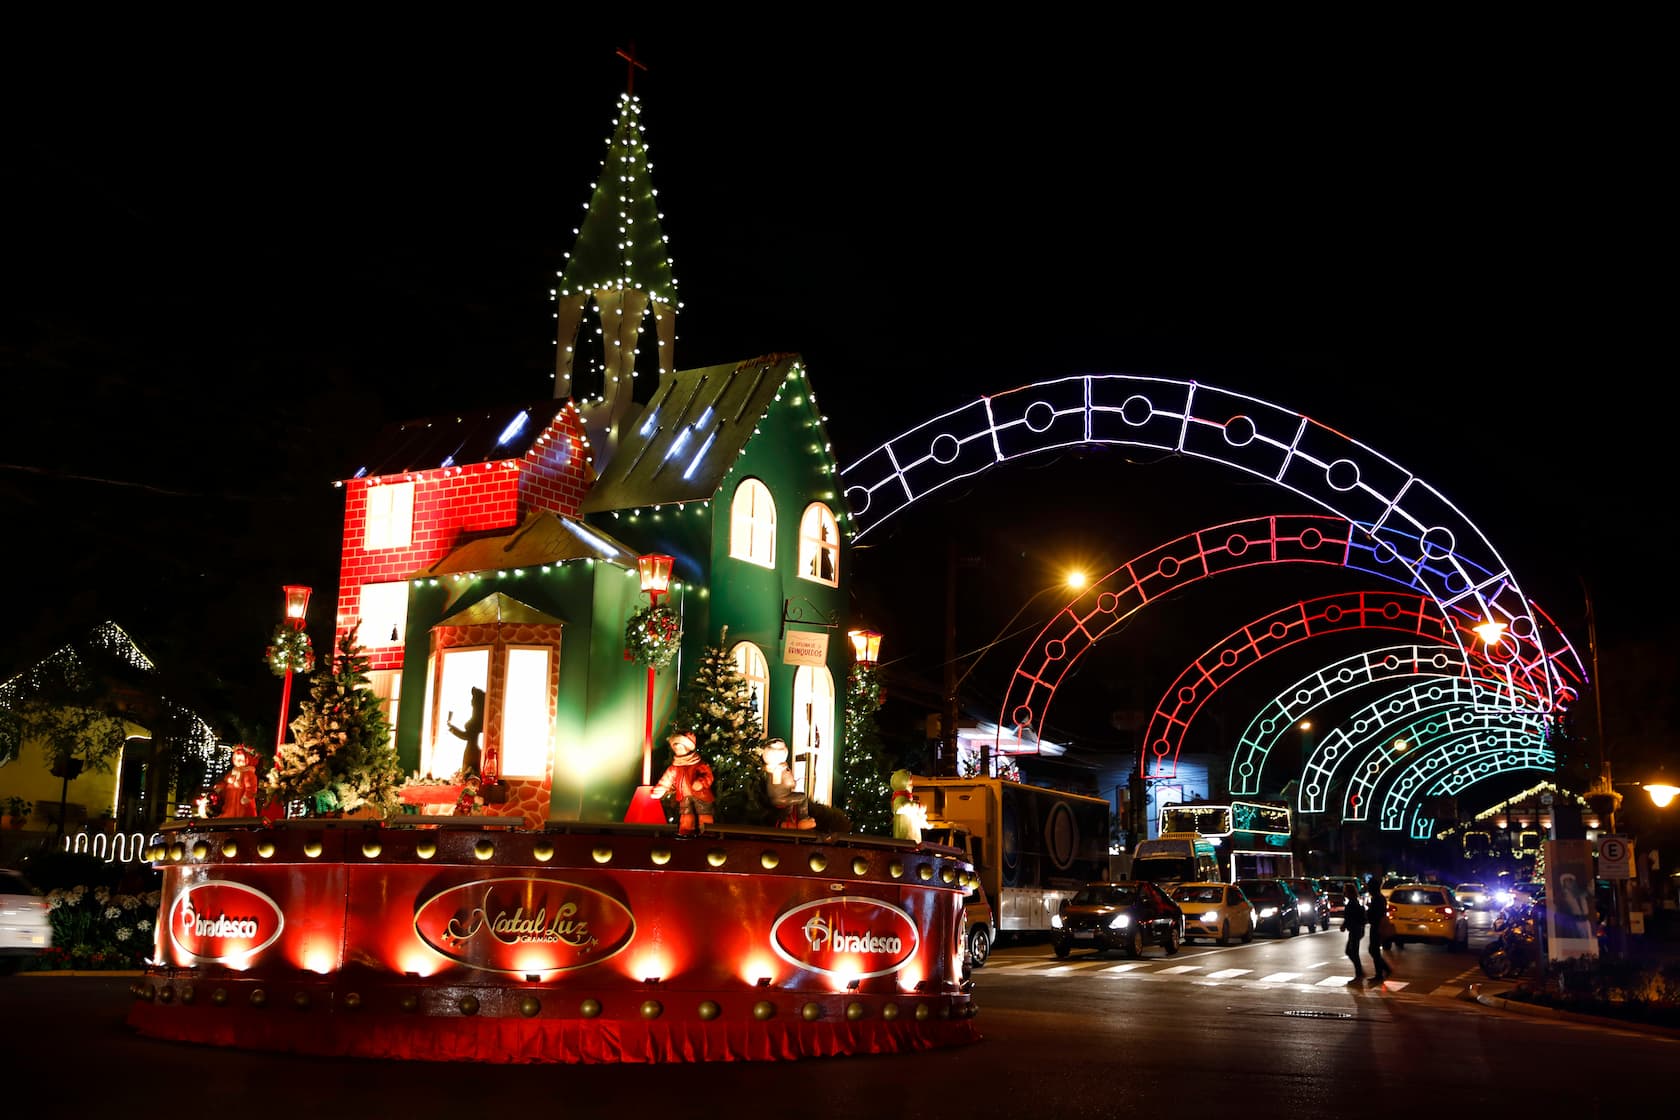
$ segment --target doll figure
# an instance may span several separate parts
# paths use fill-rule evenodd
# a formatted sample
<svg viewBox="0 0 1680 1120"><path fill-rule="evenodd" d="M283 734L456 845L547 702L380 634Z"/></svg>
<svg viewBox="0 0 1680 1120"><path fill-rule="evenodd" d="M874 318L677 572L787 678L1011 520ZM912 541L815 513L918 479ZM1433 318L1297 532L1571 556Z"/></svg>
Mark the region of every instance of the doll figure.
<svg viewBox="0 0 1680 1120"><path fill-rule="evenodd" d="M259 782L256 753L243 744L234 746L232 753L232 766L222 780L222 792L220 817L257 817L259 813L257 801L257 793Z"/></svg>
<svg viewBox="0 0 1680 1120"><path fill-rule="evenodd" d="M482 812L484 802L480 791L481 783L477 775L468 775L464 781L452 815L476 815Z"/></svg>
<svg viewBox="0 0 1680 1120"><path fill-rule="evenodd" d="M893 837L919 843L921 839L921 829L927 825L926 809L913 794L913 777L909 770L899 769L890 776L892 795L891 803L894 825Z"/></svg>
<svg viewBox="0 0 1680 1120"><path fill-rule="evenodd" d="M649 793L657 801L674 794L678 800L679 834L691 834L712 824L714 817L713 771L699 755L694 734L688 731L672 733L667 740L674 758Z"/></svg>
<svg viewBox="0 0 1680 1120"><path fill-rule="evenodd" d="M797 783L795 776L787 764L788 748L784 740L775 738L766 741L762 748L766 771L766 782L768 798L777 813L777 827L795 829L810 829L815 827L815 821L809 813L807 796L796 789Z"/></svg>

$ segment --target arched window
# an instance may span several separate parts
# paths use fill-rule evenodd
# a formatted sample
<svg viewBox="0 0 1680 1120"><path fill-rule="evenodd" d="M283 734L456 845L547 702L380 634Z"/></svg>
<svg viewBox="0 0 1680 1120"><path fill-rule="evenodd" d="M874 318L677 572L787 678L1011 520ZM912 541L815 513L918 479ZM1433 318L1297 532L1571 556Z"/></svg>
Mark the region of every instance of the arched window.
<svg viewBox="0 0 1680 1120"><path fill-rule="evenodd" d="M830 508L821 503L814 503L806 508L801 520L799 552L799 577L831 586L837 586L839 571L839 537L836 519Z"/></svg>
<svg viewBox="0 0 1680 1120"><path fill-rule="evenodd" d="M807 793L812 801L831 804L833 786L832 777L838 746L834 734L835 696L833 677L826 667L801 666L795 674L789 764L796 776L796 788Z"/></svg>
<svg viewBox="0 0 1680 1120"><path fill-rule="evenodd" d="M731 650L731 655L738 670L746 682L751 692L754 709L759 718L761 732L767 728L768 694L768 663L760 648L753 643L744 641L735 644Z"/></svg>
<svg viewBox="0 0 1680 1120"><path fill-rule="evenodd" d="M738 486L732 504L730 555L767 568L775 568L775 511L773 499L767 486L757 478L748 478Z"/></svg>

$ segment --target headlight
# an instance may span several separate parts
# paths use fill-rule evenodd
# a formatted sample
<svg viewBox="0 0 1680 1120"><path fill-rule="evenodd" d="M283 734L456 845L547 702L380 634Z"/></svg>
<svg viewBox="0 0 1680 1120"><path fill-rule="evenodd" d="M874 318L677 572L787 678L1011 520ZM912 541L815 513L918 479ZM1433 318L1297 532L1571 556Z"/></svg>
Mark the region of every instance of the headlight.
<svg viewBox="0 0 1680 1120"><path fill-rule="evenodd" d="M1053 914L1050 920L1051 928L1056 929L1061 929L1063 925L1062 919L1060 914Z"/></svg>
<svg viewBox="0 0 1680 1120"><path fill-rule="evenodd" d="M1276 916L1278 912L1278 907L1262 907L1259 911L1260 918L1268 918Z"/></svg>
<svg viewBox="0 0 1680 1120"><path fill-rule="evenodd" d="M1128 914L1119 914L1114 917L1109 924L1109 928L1114 929L1126 929L1131 923L1131 916Z"/></svg>
<svg viewBox="0 0 1680 1120"><path fill-rule="evenodd" d="M1312 903L1306 903L1304 902L1299 905L1299 909L1303 912L1309 913L1313 911L1314 907Z"/></svg>
<svg viewBox="0 0 1680 1120"><path fill-rule="evenodd" d="M1199 920L1205 923L1213 923L1219 919L1219 915L1218 911L1207 911L1202 914Z"/></svg>

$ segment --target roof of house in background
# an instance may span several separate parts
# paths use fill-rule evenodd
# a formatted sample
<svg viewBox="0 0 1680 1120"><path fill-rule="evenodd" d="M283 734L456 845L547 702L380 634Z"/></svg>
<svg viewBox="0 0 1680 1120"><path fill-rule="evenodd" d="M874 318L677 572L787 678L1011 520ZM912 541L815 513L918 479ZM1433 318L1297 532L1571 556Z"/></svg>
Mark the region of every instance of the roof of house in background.
<svg viewBox="0 0 1680 1120"><path fill-rule="evenodd" d="M523 457L570 401L552 398L404 421L383 429L350 477L381 477Z"/></svg>

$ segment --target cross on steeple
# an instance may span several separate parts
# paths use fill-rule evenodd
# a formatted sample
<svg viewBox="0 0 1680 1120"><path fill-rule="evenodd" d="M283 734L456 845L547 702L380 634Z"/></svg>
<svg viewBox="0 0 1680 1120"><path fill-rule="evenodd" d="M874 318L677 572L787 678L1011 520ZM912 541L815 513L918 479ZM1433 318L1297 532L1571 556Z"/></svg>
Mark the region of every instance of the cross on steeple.
<svg viewBox="0 0 1680 1120"><path fill-rule="evenodd" d="M616 54L627 61L627 93L634 95L634 72L639 69L645 72L648 67L634 56L635 48L632 41L626 49L618 49Z"/></svg>

